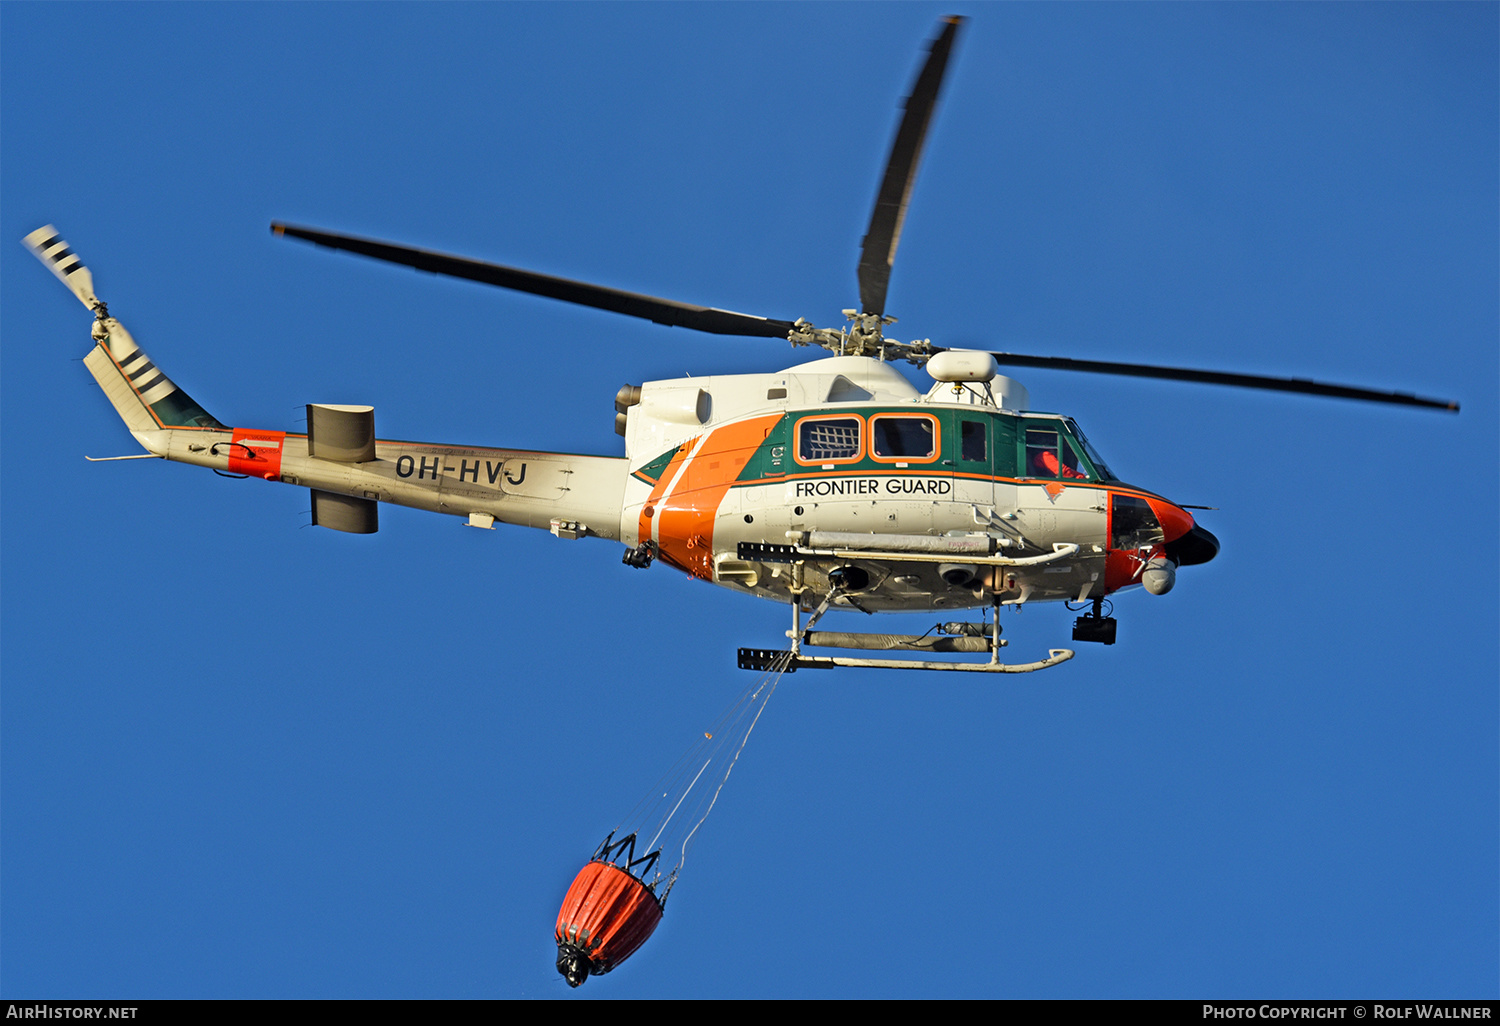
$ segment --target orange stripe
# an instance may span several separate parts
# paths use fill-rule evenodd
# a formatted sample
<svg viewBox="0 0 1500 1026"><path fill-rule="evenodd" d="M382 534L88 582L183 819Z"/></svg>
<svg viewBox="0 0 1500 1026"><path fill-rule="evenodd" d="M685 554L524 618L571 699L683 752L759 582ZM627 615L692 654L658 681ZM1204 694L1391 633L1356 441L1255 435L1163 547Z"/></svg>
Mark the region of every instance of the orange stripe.
<svg viewBox="0 0 1500 1026"><path fill-rule="evenodd" d="M669 563L697 578L711 579L713 568L713 538L715 518L724 497L775 425L781 421L780 413L745 420L716 429L704 439L680 476L680 480L663 499L657 513L657 538L662 557Z"/></svg>
<svg viewBox="0 0 1500 1026"><path fill-rule="evenodd" d="M653 520L659 500L676 475L678 469L690 448L689 443L683 443L675 452L655 484L639 516L638 525L638 542L642 543L653 540Z"/></svg>

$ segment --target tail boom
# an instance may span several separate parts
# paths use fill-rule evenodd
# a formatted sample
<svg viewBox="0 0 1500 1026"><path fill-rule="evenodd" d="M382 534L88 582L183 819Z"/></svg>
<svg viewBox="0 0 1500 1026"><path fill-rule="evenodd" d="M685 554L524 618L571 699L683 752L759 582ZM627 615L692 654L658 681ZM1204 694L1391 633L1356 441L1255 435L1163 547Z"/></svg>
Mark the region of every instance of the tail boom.
<svg viewBox="0 0 1500 1026"><path fill-rule="evenodd" d="M619 540L628 460L621 458L376 440L371 407L308 405L308 434L226 427L203 409L155 366L93 290L92 273L50 224L27 235L22 243L95 315L91 333L95 346L83 361L136 440L152 455L233 475L279 481L312 489L314 523L353 533L371 533L377 528L376 503L385 502L464 517L477 526L491 526L494 521L551 530L562 537L594 536Z"/></svg>
<svg viewBox="0 0 1500 1026"><path fill-rule="evenodd" d="M566 524L570 537L593 536L619 541L621 512L628 466L624 458L434 444L393 440L375 440L375 458L360 463L309 456L308 435L227 427L219 430L164 430L137 434L148 450L167 459L235 474L287 483L371 503L389 503L467 518L481 524L493 521L559 532L558 524Z"/></svg>

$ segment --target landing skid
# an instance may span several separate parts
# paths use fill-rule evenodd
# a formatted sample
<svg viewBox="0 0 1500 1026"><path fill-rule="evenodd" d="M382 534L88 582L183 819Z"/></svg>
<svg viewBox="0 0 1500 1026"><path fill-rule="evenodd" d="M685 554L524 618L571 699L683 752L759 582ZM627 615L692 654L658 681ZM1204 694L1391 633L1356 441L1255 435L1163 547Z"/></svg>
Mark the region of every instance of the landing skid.
<svg viewBox="0 0 1500 1026"><path fill-rule="evenodd" d="M924 661L901 659L877 659L792 655L789 662L785 663L787 673L800 669L831 669L835 667L850 667L995 673L1024 673L1044 669L1072 659L1076 653L1067 649L1049 649L1049 659L1023 664L1004 664L994 660L988 663ZM789 653L785 651L741 648L738 653L739 668L762 671L782 666Z"/></svg>

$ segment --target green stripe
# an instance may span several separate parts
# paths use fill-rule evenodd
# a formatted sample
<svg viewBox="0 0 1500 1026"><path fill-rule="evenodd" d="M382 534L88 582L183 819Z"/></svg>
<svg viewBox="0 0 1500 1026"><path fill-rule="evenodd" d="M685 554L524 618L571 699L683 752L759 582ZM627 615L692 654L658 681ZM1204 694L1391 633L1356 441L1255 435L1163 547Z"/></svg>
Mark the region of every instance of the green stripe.
<svg viewBox="0 0 1500 1026"><path fill-rule="evenodd" d="M674 446L651 461L633 472L634 476L653 485L657 483L672 458L678 451L681 446Z"/></svg>

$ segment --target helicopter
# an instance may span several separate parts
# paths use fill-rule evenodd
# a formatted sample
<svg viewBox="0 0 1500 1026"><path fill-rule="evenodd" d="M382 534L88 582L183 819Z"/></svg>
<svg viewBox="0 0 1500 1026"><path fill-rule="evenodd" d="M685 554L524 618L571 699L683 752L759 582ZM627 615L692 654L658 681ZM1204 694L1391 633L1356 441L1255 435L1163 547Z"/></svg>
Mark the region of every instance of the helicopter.
<svg viewBox="0 0 1500 1026"><path fill-rule="evenodd" d="M51 225L31 233L24 241L94 314L94 348L84 362L146 453L135 458L161 458L310 489L313 524L358 535L378 531L380 502L450 514L479 529L502 523L543 529L562 539L597 538L622 544L625 564L644 569L659 562L693 578L790 606L789 651L739 650L745 669L851 666L1023 673L1057 665L1075 654L1058 648L1036 663L1002 664L998 611L1035 602L1080 603L1087 611L1074 622L1073 640L1113 644L1117 624L1104 605L1113 594L1136 586L1157 597L1173 590L1178 569L1210 562L1220 542L1185 506L1117 478L1071 416L1031 410L1027 390L999 368L1047 368L1237 386L1456 411L1455 402L1293 379L955 348L887 337L886 292L923 147L963 19L945 18L905 104L857 263L860 306L843 311L847 324L836 329L695 305L384 242L277 222L273 233L377 259L708 333L773 338L828 350L828 356L773 372L648 381L623 387L615 397L615 425L626 454L601 456L379 439L369 406L309 404L306 434L225 426L156 367L93 291L92 275ZM925 637L813 630L824 613L835 608L868 612L994 612L987 622L950 621ZM802 647L984 655L987 662L807 656ZM923 393L892 367L902 360L926 369L934 383Z"/></svg>

